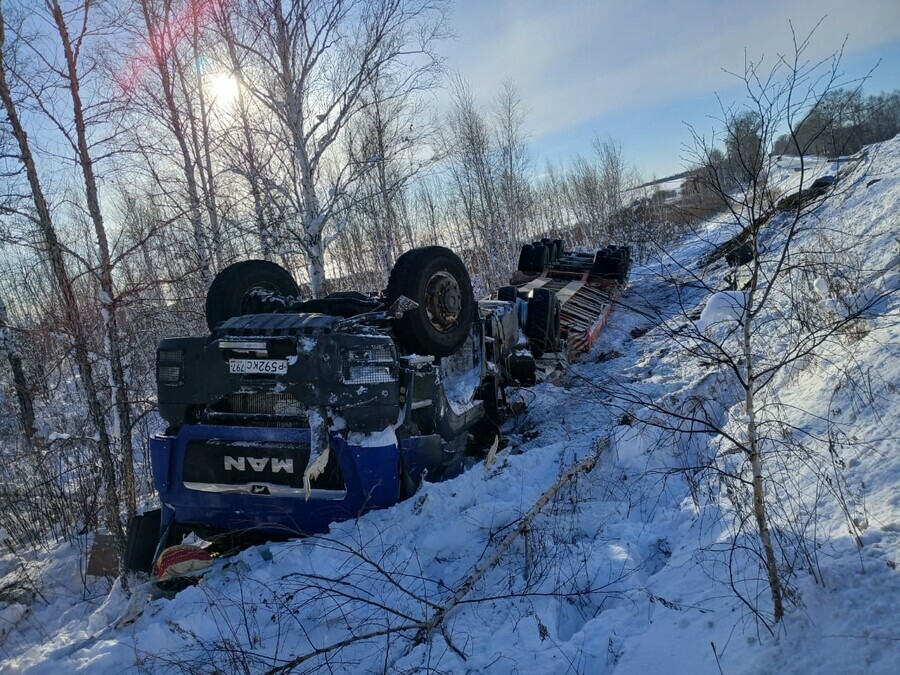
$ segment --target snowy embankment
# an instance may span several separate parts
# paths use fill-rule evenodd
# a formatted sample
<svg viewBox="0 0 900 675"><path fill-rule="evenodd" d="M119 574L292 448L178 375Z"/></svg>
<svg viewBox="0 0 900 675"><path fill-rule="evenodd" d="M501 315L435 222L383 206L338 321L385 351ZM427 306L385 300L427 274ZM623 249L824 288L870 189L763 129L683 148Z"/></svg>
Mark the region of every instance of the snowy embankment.
<svg viewBox="0 0 900 675"><path fill-rule="evenodd" d="M796 603L770 635L734 591L768 613L765 577L733 535L733 501L726 488L701 470L716 461L733 461L720 435L666 421L661 411L699 409L719 426L736 434L745 417L740 389L726 368L685 355L681 336L692 330L726 331L743 307L733 293L700 316L714 290L725 290L726 263L703 264L712 247L735 233L712 223L676 248L666 260L635 269L632 283L594 350L559 379L519 392L529 412L490 468L478 462L454 481L426 486L405 504L337 525L322 537L252 548L217 564L201 583L169 599L150 599L138 588L130 606L126 592L95 582L83 592L80 571L84 553L64 546L25 566L9 556L0 560L3 589L18 580L20 594L5 590L0 607L0 657L5 671L117 673L130 670L264 672L296 661L297 672L608 673L894 673L900 658L900 631L894 617L900 589L900 502L897 498L900 346L897 293L887 298L851 333L842 333L777 382L785 429L804 434L813 457L815 439L832 439L833 471L841 471L842 500L829 499L833 486L813 462L792 464L791 480L810 491L797 518L818 520L813 560L797 560ZM811 216L819 229L855 236L866 248L848 252L863 262L853 292L890 288L898 265L897 227L900 210L900 138L872 149ZM424 643L414 644L415 627L433 616L568 466L608 443L596 467L563 490ZM857 299L811 278L807 285L837 308ZM819 235L814 227L798 235L797 250L814 250ZM783 336L772 319L770 350L780 350ZM847 379L853 371L867 374L865 383Z"/></svg>

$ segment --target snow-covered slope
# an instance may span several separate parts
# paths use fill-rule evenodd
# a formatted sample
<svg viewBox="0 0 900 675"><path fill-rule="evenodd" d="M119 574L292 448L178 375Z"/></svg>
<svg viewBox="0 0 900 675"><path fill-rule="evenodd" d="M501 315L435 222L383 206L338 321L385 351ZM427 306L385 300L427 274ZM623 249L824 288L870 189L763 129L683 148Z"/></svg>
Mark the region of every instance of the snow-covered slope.
<svg viewBox="0 0 900 675"><path fill-rule="evenodd" d="M733 532L733 494L701 468L715 458L728 467L728 444L704 429L673 431L657 410L699 406L724 429L738 430L743 420L742 393L727 369L686 355L681 341L714 289L724 288L725 264L703 265L714 244L734 234L727 226L712 223L659 262L635 269L632 283L595 349L559 379L519 393L529 412L491 467L476 463L458 479L426 487L407 503L333 526L328 536L258 547L218 563L202 582L170 599L147 599L146 587L133 594L95 582L83 591L79 566L84 554L68 546L49 551L46 559L25 564L7 556L0 561L0 655L3 672L263 672L294 663L296 672L605 673L895 673L900 662L900 635L895 616L900 594L900 457L897 439L900 406L898 300L892 293L854 331L837 334L820 353L777 381L785 429L802 436L810 454L782 464L803 500L787 502L800 523L818 522L810 558L796 561L791 610L770 634L734 591L769 614L765 577ZM817 251L821 231L836 232L860 243L850 254L862 262L854 291L896 289L900 195L900 138L871 148L807 220L796 251ZM434 615L568 466L602 448L598 466L563 490L427 640L415 645L416 626ZM8 590L14 580L41 593ZM847 297L822 285L835 304ZM781 349L778 330L772 330L771 350ZM823 454L816 439L832 439ZM822 456L834 463L823 473ZM785 185L795 178L784 168Z"/></svg>

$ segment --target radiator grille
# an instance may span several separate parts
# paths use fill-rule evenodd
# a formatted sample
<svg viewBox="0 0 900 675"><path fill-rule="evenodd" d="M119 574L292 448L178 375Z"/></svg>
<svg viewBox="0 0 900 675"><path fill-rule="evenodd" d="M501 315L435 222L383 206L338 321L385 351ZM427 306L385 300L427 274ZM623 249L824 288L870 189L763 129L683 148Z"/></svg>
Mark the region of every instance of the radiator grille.
<svg viewBox="0 0 900 675"><path fill-rule="evenodd" d="M302 404L292 395L288 393L263 392L253 393L233 393L221 400L206 411L204 421L211 423L220 423L244 426L271 426L278 427L303 426L307 424L307 413Z"/></svg>
<svg viewBox="0 0 900 675"><path fill-rule="evenodd" d="M253 415L270 415L282 417L294 417L305 416L304 408L293 395L286 393L263 392L261 393L235 393L228 396L225 400L228 409L219 408L224 412Z"/></svg>

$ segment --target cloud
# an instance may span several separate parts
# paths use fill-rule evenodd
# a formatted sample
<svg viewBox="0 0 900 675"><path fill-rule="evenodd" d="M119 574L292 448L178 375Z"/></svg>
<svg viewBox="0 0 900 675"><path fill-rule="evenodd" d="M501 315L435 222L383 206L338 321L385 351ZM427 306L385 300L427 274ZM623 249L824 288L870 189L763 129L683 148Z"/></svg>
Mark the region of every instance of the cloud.
<svg viewBox="0 0 900 675"><path fill-rule="evenodd" d="M736 80L724 70L743 71L745 54L753 60L765 55L765 63L773 63L777 53L792 52L789 19L801 36L827 15L812 40L809 57L818 60L839 48L848 34L847 53L865 50L900 38L900 4L893 0L871 0L854 4L837 0L763 0L752 3L726 3L710 0L673 3L651 0L620 2L577 0L555 4L533 0L490 2L458 0L454 18L459 39L450 49L450 66L459 70L481 97L488 97L507 76L516 82L529 113L529 126L537 137L557 133L600 117L732 86Z"/></svg>

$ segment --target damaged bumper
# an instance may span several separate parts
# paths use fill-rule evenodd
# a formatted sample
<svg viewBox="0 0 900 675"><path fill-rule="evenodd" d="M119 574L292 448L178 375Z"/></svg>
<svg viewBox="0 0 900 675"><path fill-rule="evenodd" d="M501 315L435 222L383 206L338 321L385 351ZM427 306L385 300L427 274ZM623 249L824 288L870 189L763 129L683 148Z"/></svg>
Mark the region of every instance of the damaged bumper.
<svg viewBox="0 0 900 675"><path fill-rule="evenodd" d="M329 459L324 471L312 482L309 493L304 489L303 475L310 458L310 430L301 428L269 428L211 425L185 425L174 435L159 435L151 439L153 478L164 508L164 527L173 520L180 524L232 531L251 531L258 534L287 536L326 532L330 523L358 516L367 511L393 505L400 499L402 478L420 477L444 460L445 445L437 435L411 437L392 444L351 444L339 434L332 432Z"/></svg>

